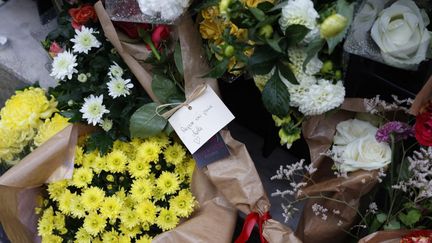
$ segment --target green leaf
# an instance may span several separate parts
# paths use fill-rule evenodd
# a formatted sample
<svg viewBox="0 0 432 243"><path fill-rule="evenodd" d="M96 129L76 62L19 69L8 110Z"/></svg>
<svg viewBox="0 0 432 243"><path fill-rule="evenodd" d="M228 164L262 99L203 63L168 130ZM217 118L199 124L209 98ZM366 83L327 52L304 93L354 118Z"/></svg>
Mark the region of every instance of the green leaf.
<svg viewBox="0 0 432 243"><path fill-rule="evenodd" d="M280 18L280 14L275 14L277 15L268 16L256 26L256 29L260 29L259 28L268 24L271 25L275 22Z"/></svg>
<svg viewBox="0 0 432 243"><path fill-rule="evenodd" d="M249 68L249 72L253 74L254 75L264 75L270 73L271 71L275 66L276 65L272 62L268 62L270 63L265 63L257 65L251 66Z"/></svg>
<svg viewBox="0 0 432 243"><path fill-rule="evenodd" d="M219 78L220 77L227 71L229 62L229 59L225 58L217 64L205 77L215 78Z"/></svg>
<svg viewBox="0 0 432 243"><path fill-rule="evenodd" d="M274 7L274 4L271 3L267 1L260 3L257 5L257 8L265 12L269 11L270 10Z"/></svg>
<svg viewBox="0 0 432 243"><path fill-rule="evenodd" d="M257 8L250 8L249 10L255 18L259 21L264 21L266 17L265 13L261 10Z"/></svg>
<svg viewBox="0 0 432 243"><path fill-rule="evenodd" d="M167 135L169 136L173 131L174 133L174 130L170 123L167 123L167 124L164 129L163 132Z"/></svg>
<svg viewBox="0 0 432 243"><path fill-rule="evenodd" d="M400 222L398 220L394 219L393 220L388 223L389 224L384 225L384 230L396 230L401 228Z"/></svg>
<svg viewBox="0 0 432 243"><path fill-rule="evenodd" d="M412 226L420 220L422 215L421 216L421 212L417 209L410 209L407 214L401 213L398 216L398 217L403 224L407 226Z"/></svg>
<svg viewBox="0 0 432 243"><path fill-rule="evenodd" d="M256 46L253 54L250 58L248 64L250 66L259 65L264 63L275 62L279 59L282 55L274 50L270 46L266 45Z"/></svg>
<svg viewBox="0 0 432 243"><path fill-rule="evenodd" d="M290 67L286 65L281 62L279 62L278 65L278 67L280 74L281 75L290 82L294 84L299 84L298 81L295 76Z"/></svg>
<svg viewBox="0 0 432 243"><path fill-rule="evenodd" d="M288 3L288 1L284 1L280 3L272 8L270 11L273 11L281 9L287 5Z"/></svg>
<svg viewBox="0 0 432 243"><path fill-rule="evenodd" d="M173 81L166 77L161 75L155 74L153 77L152 85L152 89L157 98L163 103L168 103L170 99L179 99L183 98L182 92L181 92Z"/></svg>
<svg viewBox="0 0 432 243"><path fill-rule="evenodd" d="M160 116L156 114L156 109L158 105L155 103L150 103L141 107L131 116L130 123L130 132L132 137L146 138L157 134L163 131L167 123L167 120Z"/></svg>
<svg viewBox="0 0 432 243"><path fill-rule="evenodd" d="M174 61L177 68L177 69L182 76L184 75L184 71L183 66L182 57L180 44L179 41L176 45L174 52Z"/></svg>
<svg viewBox="0 0 432 243"><path fill-rule="evenodd" d="M284 38L281 37L277 37L273 39L266 39L266 41L271 48L276 51L280 53L283 53L283 51L279 45L280 40Z"/></svg>
<svg viewBox="0 0 432 243"><path fill-rule="evenodd" d="M346 35L351 24L353 19L354 13L355 2L350 4L345 0L338 0L336 7L337 13L347 18L348 22L346 27L345 30L336 36L332 38L327 39L327 44L329 49L329 53L332 53L337 45L341 42L342 42Z"/></svg>
<svg viewBox="0 0 432 243"><path fill-rule="evenodd" d="M291 25L290 27L289 25L285 31L285 36L286 36L290 46L295 45L302 41L305 37L310 31L308 28L302 25Z"/></svg>
<svg viewBox="0 0 432 243"><path fill-rule="evenodd" d="M318 37L310 42L308 46L306 48L306 52L307 56L303 64L303 69L305 69L310 60L321 50L325 43L325 40Z"/></svg>
<svg viewBox="0 0 432 243"><path fill-rule="evenodd" d="M110 137L108 133L102 132L94 132L96 133L92 133L86 143L86 151L89 152L93 151L97 149L103 155L105 154L111 149L114 142L112 138Z"/></svg>
<svg viewBox="0 0 432 243"><path fill-rule="evenodd" d="M383 213L379 213L381 214L377 214L376 217L377 221L380 223L384 223L387 219L387 215Z"/></svg>
<svg viewBox="0 0 432 243"><path fill-rule="evenodd" d="M290 96L287 88L280 78L277 69L275 73L271 78L266 84L262 93L262 99L265 107L270 113L280 117L284 117L288 114L289 110Z"/></svg>

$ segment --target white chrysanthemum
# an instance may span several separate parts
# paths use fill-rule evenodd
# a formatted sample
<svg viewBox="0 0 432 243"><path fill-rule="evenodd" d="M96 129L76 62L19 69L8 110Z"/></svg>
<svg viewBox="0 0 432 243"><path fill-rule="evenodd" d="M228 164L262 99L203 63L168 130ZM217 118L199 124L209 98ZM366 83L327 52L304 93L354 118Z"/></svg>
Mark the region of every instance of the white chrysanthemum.
<svg viewBox="0 0 432 243"><path fill-rule="evenodd" d="M121 78L123 76L124 72L124 71L115 61L114 64L112 64L109 68L109 76L112 78Z"/></svg>
<svg viewBox="0 0 432 243"><path fill-rule="evenodd" d="M318 57L317 55L311 59L307 65L306 66L305 70L303 72L303 65L307 57L306 49L297 47L298 48L292 48L288 49L288 56L291 63L291 67L295 75L298 75L302 73L309 75L314 75L320 71L322 67L323 63L322 62Z"/></svg>
<svg viewBox="0 0 432 243"><path fill-rule="evenodd" d="M308 90L303 96L303 97L299 102L299 111L306 115L317 115L322 114L339 106L343 103L345 95L345 89L341 81L337 82L337 84L333 84L327 80L322 79L318 81L318 84L311 85Z"/></svg>
<svg viewBox="0 0 432 243"><path fill-rule="evenodd" d="M154 17L159 17L165 20L173 21L179 17L187 8L191 2L188 0L138 0L139 5L141 12L147 15Z"/></svg>
<svg viewBox="0 0 432 243"><path fill-rule="evenodd" d="M111 129L113 125L113 121L109 119L104 119L100 122L100 126L104 131L108 132L110 129L111 131Z"/></svg>
<svg viewBox="0 0 432 243"><path fill-rule="evenodd" d="M287 5L282 8L282 15L279 21L279 25L284 32L286 28L291 25L302 25L312 30L316 27L316 19L319 18L319 14L317 12L314 8L312 0L289 0Z"/></svg>
<svg viewBox="0 0 432 243"><path fill-rule="evenodd" d="M84 26L80 29L76 29L75 31L76 33L74 37L74 38L70 41L74 43L73 48L74 52L88 54L89 51L93 48L98 48L101 46L101 42L99 42L93 34L98 32L95 31L91 28L87 28Z"/></svg>
<svg viewBox="0 0 432 243"><path fill-rule="evenodd" d="M303 98L308 91L309 89L309 85L303 85L299 84L301 85L290 85L288 88L290 95L290 106L297 107L299 107Z"/></svg>
<svg viewBox="0 0 432 243"><path fill-rule="evenodd" d="M78 71L75 67L78 65L76 61L76 56L72 54L73 53L69 51L65 51L63 52L58 54L53 60L51 76L59 80L62 80L67 77L69 80L72 79L73 74L78 72Z"/></svg>
<svg viewBox="0 0 432 243"><path fill-rule="evenodd" d="M98 96L90 95L89 97L85 98L84 99L84 103L80 111L83 114L83 118L87 120L88 124L91 124L95 125L101 122L102 118L105 113L109 113L109 112L103 104L103 95Z"/></svg>
<svg viewBox="0 0 432 243"><path fill-rule="evenodd" d="M130 89L134 87L130 79L124 79L120 77L118 78L113 78L107 83L109 94L111 97L116 98L122 96L126 97L126 96L130 94Z"/></svg>

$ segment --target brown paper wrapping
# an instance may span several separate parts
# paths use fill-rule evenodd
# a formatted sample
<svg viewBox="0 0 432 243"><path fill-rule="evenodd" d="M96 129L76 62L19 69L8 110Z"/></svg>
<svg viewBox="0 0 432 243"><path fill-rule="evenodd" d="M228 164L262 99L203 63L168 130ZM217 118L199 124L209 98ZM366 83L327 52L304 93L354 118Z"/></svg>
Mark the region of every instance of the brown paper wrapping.
<svg viewBox="0 0 432 243"><path fill-rule="evenodd" d="M261 213L267 212L270 208L270 204L254 164L244 144L241 143L232 138L228 130L222 130L221 134L231 154L228 158L222 159L207 166L203 171L208 177L215 187L228 201L238 209L247 214L253 211ZM219 95L219 88L216 80L211 78L202 78L210 69L205 58L204 52L202 48L201 38L194 23L189 16L184 16L179 22L177 26L177 33L179 37L181 47L184 73L186 95L190 94L197 85L204 83L210 85ZM95 6L96 11L105 33L107 37L114 45L126 63L140 81L144 88L151 97L154 97L151 87L151 76L148 71L135 60L131 60L130 57L135 56L134 52L139 51L137 45L133 48L129 47L126 51L125 44L121 42L109 18L103 8L102 4L99 1ZM269 220L264 225L264 235L269 242L299 242L292 231L275 220ZM180 226L173 231L175 235L173 239L181 235L182 228ZM208 218L215 224L215 228L219 228L221 224L217 224L217 218ZM199 227L192 233L201 235ZM198 242L193 238L189 238L189 242ZM218 242L230 242L231 239L227 240ZM188 237L195 237L193 234Z"/></svg>
<svg viewBox="0 0 432 243"><path fill-rule="evenodd" d="M422 107L429 101L432 100L432 75L420 91L416 96L414 101L411 107L410 112L412 115L416 116L419 112Z"/></svg>
<svg viewBox="0 0 432 243"><path fill-rule="evenodd" d="M349 206L331 200L321 199L308 199L305 204L303 214L296 233L305 243L322 241L323 242L343 242L347 234L340 229L348 230L356 222L357 218L356 210L358 209L361 197L370 192L377 183L377 171L357 171L348 175L348 178L341 177L337 178L332 171L333 161L329 158L320 154L325 152L332 146L333 140L336 130L336 125L340 122L354 117L356 113L366 112L366 110L363 99L346 99L339 111L329 114L311 117L303 124L303 134L310 150L311 162L317 170L311 177L315 183L307 185L298 196L300 197L325 195L327 197L337 200L348 202ZM315 202L329 209L328 218L325 222L319 217L315 216L311 208ZM337 215L331 214L333 209L339 210L341 214ZM337 225L340 219L344 223L340 226Z"/></svg>
<svg viewBox="0 0 432 243"><path fill-rule="evenodd" d="M399 243L401 239L404 235L408 234L413 230L391 230L387 231L381 231L375 232L359 240L359 243Z"/></svg>

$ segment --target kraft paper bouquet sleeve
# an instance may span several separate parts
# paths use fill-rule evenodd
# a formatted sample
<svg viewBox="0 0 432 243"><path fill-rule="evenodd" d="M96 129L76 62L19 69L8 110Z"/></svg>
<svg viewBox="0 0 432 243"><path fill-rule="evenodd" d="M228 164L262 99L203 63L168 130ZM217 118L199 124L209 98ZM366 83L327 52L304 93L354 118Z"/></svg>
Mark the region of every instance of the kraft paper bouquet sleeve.
<svg viewBox="0 0 432 243"><path fill-rule="evenodd" d="M310 149L311 161L313 167L317 168L316 172L311 175L311 180L315 183L310 183L304 187L297 197L310 197L313 199L308 199L305 204L303 214L296 233L305 242L315 242L320 241L327 242L343 242L347 234L341 229L349 230L358 219L357 214L362 196L371 191L378 182L377 171L366 171L362 170L350 173L347 177L336 177L332 168L334 163L332 159L323 154L332 146L337 124L343 121L353 118L357 113L368 112L363 99L346 99L341 108L341 109L331 114L311 117L303 124L303 133ZM337 210L341 213L328 218L325 221L315 215L311 208L313 204L318 204L330 210ZM349 203L346 205L337 201L343 201Z"/></svg>
<svg viewBox="0 0 432 243"><path fill-rule="evenodd" d="M432 76L431 76L420 91L416 96L411 107L410 112L412 115L416 115L420 112L421 108L429 102L432 98Z"/></svg>
<svg viewBox="0 0 432 243"><path fill-rule="evenodd" d="M228 130L224 130L220 132L230 152L230 156L224 159L214 162L202 170L214 186L229 202L244 213L256 216L257 222L260 221L263 228L263 235L268 242L299 242L291 230L274 220L268 219L268 213L270 204L253 162L244 144L241 143L232 138ZM197 86L204 83L211 86L214 91L218 94L217 80L210 78L203 78L210 70L205 59L200 36L192 20L188 15L181 18L176 26L176 32L180 41L183 64L186 96L192 92ZM98 2L95 6L101 24L105 32L106 36L111 42L123 58L125 62L140 81L144 89L149 93L150 97L154 97L151 87L152 80L149 69L145 64L141 64L138 59L134 58L137 54L146 52L145 47L140 48L138 45L122 42L117 34L111 21L103 8L102 3ZM223 226L216 223L216 219L210 218L218 228L222 227L226 228L231 226L227 224ZM197 234L200 229L196 229ZM219 241L220 242L230 242L228 241Z"/></svg>
<svg viewBox="0 0 432 243"><path fill-rule="evenodd" d="M390 230L388 231L379 231L371 234L359 240L359 243L400 243L402 237L410 232L409 230Z"/></svg>

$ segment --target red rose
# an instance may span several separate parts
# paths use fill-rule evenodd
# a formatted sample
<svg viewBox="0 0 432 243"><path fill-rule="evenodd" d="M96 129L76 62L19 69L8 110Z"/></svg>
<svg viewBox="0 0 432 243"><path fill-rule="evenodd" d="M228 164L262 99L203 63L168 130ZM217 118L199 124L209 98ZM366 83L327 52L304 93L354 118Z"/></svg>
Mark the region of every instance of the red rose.
<svg viewBox="0 0 432 243"><path fill-rule="evenodd" d="M93 6L89 4L83 4L83 5L77 8L73 8L69 9L68 13L72 18L72 27L76 29L81 28L81 26L87 23L91 20L94 22L98 21L97 20L97 15Z"/></svg>
<svg viewBox="0 0 432 243"><path fill-rule="evenodd" d="M63 52L63 50L60 45L56 42L54 42L56 41L52 42L50 46L49 51L50 56L54 58L58 53Z"/></svg>
<svg viewBox="0 0 432 243"><path fill-rule="evenodd" d="M122 22L115 22L114 25L131 38L134 39L138 38L139 36L138 30L141 29L147 30L151 28L150 27L149 24L144 23L136 24L138 23Z"/></svg>
<svg viewBox="0 0 432 243"><path fill-rule="evenodd" d="M432 230L417 230L412 232L407 235L403 236L400 242L403 243L432 243Z"/></svg>
<svg viewBox="0 0 432 243"><path fill-rule="evenodd" d="M429 105L422 111L418 114L416 118L416 122L414 128L415 132L415 136L420 145L427 146L432 146L432 105L430 102Z"/></svg>
<svg viewBox="0 0 432 243"><path fill-rule="evenodd" d="M170 32L169 27L166 25L157 25L153 31L151 38L153 43L154 44L156 48L158 48L161 42L168 39L169 38Z"/></svg>

